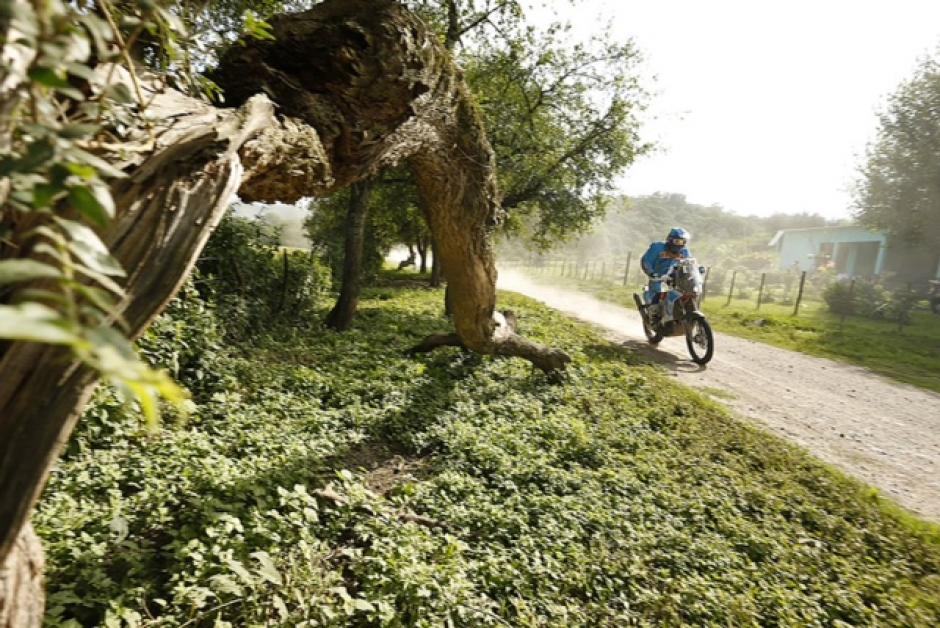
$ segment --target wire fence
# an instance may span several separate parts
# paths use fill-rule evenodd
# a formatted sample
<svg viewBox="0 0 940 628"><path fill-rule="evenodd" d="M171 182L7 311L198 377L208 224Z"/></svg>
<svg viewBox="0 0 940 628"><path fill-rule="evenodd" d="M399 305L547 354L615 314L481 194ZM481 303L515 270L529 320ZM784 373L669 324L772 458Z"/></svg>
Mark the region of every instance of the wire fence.
<svg viewBox="0 0 940 628"><path fill-rule="evenodd" d="M792 308L792 315L825 307L824 293L829 285L839 279L830 272L821 272L739 269L706 267L703 300L738 306L752 305L758 310L770 304ZM501 265L523 269L530 274L564 278L573 280L608 283L639 290L647 283L647 277L640 267L639 256L629 253L624 257L612 257L592 259L559 259L542 257L501 261Z"/></svg>

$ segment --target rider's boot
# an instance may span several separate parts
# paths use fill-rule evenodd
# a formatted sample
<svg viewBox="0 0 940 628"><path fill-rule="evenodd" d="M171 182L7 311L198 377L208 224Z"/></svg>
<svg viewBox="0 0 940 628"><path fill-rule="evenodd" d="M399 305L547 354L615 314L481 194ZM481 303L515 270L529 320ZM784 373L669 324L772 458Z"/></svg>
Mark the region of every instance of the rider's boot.
<svg viewBox="0 0 940 628"><path fill-rule="evenodd" d="M661 301L659 302L653 303L648 306L648 314L651 326L655 328L659 326L663 316L663 306Z"/></svg>

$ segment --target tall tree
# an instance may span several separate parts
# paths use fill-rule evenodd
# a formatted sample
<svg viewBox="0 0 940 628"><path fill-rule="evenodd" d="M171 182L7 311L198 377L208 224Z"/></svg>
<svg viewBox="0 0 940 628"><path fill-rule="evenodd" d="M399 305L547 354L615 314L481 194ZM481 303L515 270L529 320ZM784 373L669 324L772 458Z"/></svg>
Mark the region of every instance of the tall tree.
<svg viewBox="0 0 940 628"><path fill-rule="evenodd" d="M336 303L329 313L325 322L328 327L341 331L348 329L355 313L361 291L363 243L365 238L366 223L368 219L370 199L375 181L366 180L351 185L345 224L344 253L340 295Z"/></svg>
<svg viewBox="0 0 940 628"><path fill-rule="evenodd" d="M605 32L582 44L571 46L564 42L569 30L559 23L540 31L527 23L523 6L515 0L423 0L411 4L438 33L446 49L454 50L481 109L496 156L505 213L502 229L517 232L542 249L584 231L605 212L607 196L615 179L648 147L638 136L637 110L643 106L644 95L639 86L635 67L638 55L631 41L618 42ZM430 284L439 285L443 277L436 254Z"/></svg>
<svg viewBox="0 0 940 628"><path fill-rule="evenodd" d="M900 240L940 252L940 59L935 57L923 60L911 79L902 83L890 99L884 112L880 114L877 138L869 147L856 190L857 217L865 224L885 230Z"/></svg>
<svg viewBox="0 0 940 628"><path fill-rule="evenodd" d="M517 23L522 14L517 0L418 0L411 3L413 9L420 13L429 25L438 32L447 51L452 52L467 34L487 26L498 29L501 22ZM346 223L362 225L362 230L345 229L344 259L361 260L364 255L382 260L385 252L381 247L384 238L371 237L373 250L367 253L362 250L371 240L365 237L366 225L363 217L373 196L369 194L364 198L349 196ZM417 195L413 182L407 174L397 173L389 179L378 178L379 193L374 196L381 209L372 212L373 216L391 212L407 223L409 219L409 208L415 204ZM357 293L364 278L362 264L344 264L337 303L327 318L327 324L337 329L346 329L351 322L356 310L356 300L348 298L350 294ZM432 235L422 235L407 242L416 246L420 256L420 272L425 273L429 249L431 253L432 267L429 283L433 288L443 284L443 267ZM311 228L316 237L324 234L322 226L312 225ZM377 235L379 230L373 221L368 230Z"/></svg>

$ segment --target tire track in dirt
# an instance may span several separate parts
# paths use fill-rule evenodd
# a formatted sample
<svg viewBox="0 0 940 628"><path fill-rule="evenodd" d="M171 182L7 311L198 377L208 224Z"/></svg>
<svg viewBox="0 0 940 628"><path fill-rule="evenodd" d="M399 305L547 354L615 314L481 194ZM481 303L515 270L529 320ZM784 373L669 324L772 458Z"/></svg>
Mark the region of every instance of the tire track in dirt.
<svg viewBox="0 0 940 628"><path fill-rule="evenodd" d="M567 314L606 329L611 339L631 347L664 367L681 382L708 392L723 391L716 399L744 417L799 444L823 460L877 488L909 510L931 520L940 521L940 394L891 381L862 368L819 358L716 332L714 360L703 369L689 360L683 336L664 339L657 348L647 344L637 311L600 301L589 295L539 283L514 270L500 270L498 288L523 293Z"/></svg>

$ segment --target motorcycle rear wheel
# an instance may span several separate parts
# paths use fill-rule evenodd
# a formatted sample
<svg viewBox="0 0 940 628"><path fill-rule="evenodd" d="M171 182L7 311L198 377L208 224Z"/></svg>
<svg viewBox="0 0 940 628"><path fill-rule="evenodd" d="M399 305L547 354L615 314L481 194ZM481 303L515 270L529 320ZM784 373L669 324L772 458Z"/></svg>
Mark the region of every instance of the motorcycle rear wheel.
<svg viewBox="0 0 940 628"><path fill-rule="evenodd" d="M687 347L693 361L700 365L705 365L712 359L714 351L714 339L712 330L707 320L703 318L694 318L686 322L686 337Z"/></svg>

